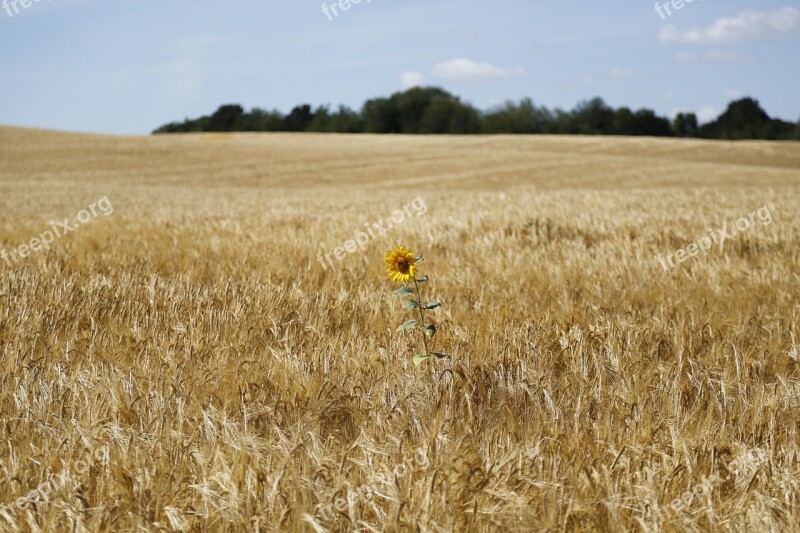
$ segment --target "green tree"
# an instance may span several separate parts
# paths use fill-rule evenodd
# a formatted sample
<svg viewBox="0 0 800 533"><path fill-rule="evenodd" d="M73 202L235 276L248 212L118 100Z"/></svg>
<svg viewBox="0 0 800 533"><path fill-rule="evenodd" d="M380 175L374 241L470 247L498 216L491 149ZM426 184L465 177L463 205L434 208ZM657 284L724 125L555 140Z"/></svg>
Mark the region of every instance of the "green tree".
<svg viewBox="0 0 800 533"><path fill-rule="evenodd" d="M442 99L458 102L458 99L442 89L433 87L415 87L403 92L395 93L388 98L380 98L368 100L362 108L362 116L364 123L364 130L370 133L422 133L422 119L428 109L435 101ZM434 127L433 118L428 118L429 123L426 127ZM438 103L439 109L438 113L447 106Z"/></svg>
<svg viewBox="0 0 800 533"><path fill-rule="evenodd" d="M312 120L305 130L311 132L332 132L330 108L329 106L319 106L313 113L313 118Z"/></svg>
<svg viewBox="0 0 800 533"><path fill-rule="evenodd" d="M773 119L763 126L758 138L770 140L790 140L795 137L796 127L794 123L789 122L778 119Z"/></svg>
<svg viewBox="0 0 800 533"><path fill-rule="evenodd" d="M674 119L672 125L674 134L679 137L696 137L698 132L698 121L696 115L693 113L678 113Z"/></svg>
<svg viewBox="0 0 800 533"><path fill-rule="evenodd" d="M627 135L654 136L672 136L672 125L668 119L657 115L653 110L647 109L639 109L634 114L632 124L632 129Z"/></svg>
<svg viewBox="0 0 800 533"><path fill-rule="evenodd" d="M365 102L359 113L342 105L334 112L330 106L321 106L313 110L309 104L297 105L286 117L276 110L271 111L255 108L248 113L238 104L222 105L212 115L165 124L152 133L173 133L215 131L299 131L358 133L494 133L521 134L546 133L558 134L679 136L730 139L774 139L779 140L800 139L800 124L770 118L754 98L744 98L730 103L725 112L712 122L699 127L696 115L692 113L680 113L671 121L648 109L632 110L626 107L614 109L599 98L581 102L570 111L535 106L529 97L518 102L508 101L483 113L443 89L435 87L417 87L394 94L387 98L374 98Z"/></svg>
<svg viewBox="0 0 800 533"><path fill-rule="evenodd" d="M401 129L397 111L395 110L394 103L386 98L369 99L364 105L362 109L362 116L364 123L364 131L368 133L400 133Z"/></svg>
<svg viewBox="0 0 800 533"><path fill-rule="evenodd" d="M747 97L730 103L725 112L712 122L704 125L700 129L700 135L707 138L730 139L751 139L760 138L769 124L770 118L760 105L757 100Z"/></svg>
<svg viewBox="0 0 800 533"><path fill-rule="evenodd" d="M553 121L553 114L544 107L537 108L530 98L524 98L517 104L512 101L508 101L487 111L483 116L483 125L482 129L483 133L500 134L518 134L541 133L548 131Z"/></svg>
<svg viewBox="0 0 800 533"><path fill-rule="evenodd" d="M332 114L330 118L331 131L343 133L360 133L364 131L364 126L362 118L359 113L344 105L340 105L335 113Z"/></svg>
<svg viewBox="0 0 800 533"><path fill-rule="evenodd" d="M462 103L457 99L439 97L433 100L426 108L420 120L419 133L459 134L480 132L480 120L478 112L472 107Z"/></svg>
<svg viewBox="0 0 800 533"><path fill-rule="evenodd" d="M439 88L431 87L414 87L403 92L395 93L389 98L395 111L401 132L410 134L417 133L421 133L422 123L422 118L428 108L437 100L453 100L457 101L451 94Z"/></svg>
<svg viewBox="0 0 800 533"><path fill-rule="evenodd" d="M575 121L572 113L559 108L557 108L553 113L553 119L550 126L546 131L547 133L558 134L575 134L579 133L577 122Z"/></svg>
<svg viewBox="0 0 800 533"><path fill-rule="evenodd" d="M314 119L308 127L307 131L319 132L338 133L359 133L363 131L363 123L358 113L347 107L340 105L336 112L332 112L329 106L320 106L314 113Z"/></svg>
<svg viewBox="0 0 800 533"><path fill-rule="evenodd" d="M249 112L247 121L248 127L247 131L268 132L285 131L285 116L278 110L273 110L269 111L261 108L254 108Z"/></svg>
<svg viewBox="0 0 800 533"><path fill-rule="evenodd" d="M615 135L629 135L633 129L634 119L634 114L629 107L623 107L618 109L614 112L611 129L611 133Z"/></svg>
<svg viewBox="0 0 800 533"><path fill-rule="evenodd" d="M235 131L237 130L241 131L242 121L244 114L244 110L241 105L234 104L220 106L217 111L211 115L206 131L225 132Z"/></svg>
<svg viewBox="0 0 800 533"><path fill-rule="evenodd" d="M296 132L305 132L314 119L314 114L311 110L311 106L307 104L303 104L295 107L291 111L285 118L285 131Z"/></svg>
<svg viewBox="0 0 800 533"><path fill-rule="evenodd" d="M153 134L174 133L185 133L191 131L188 126L194 122L187 118L184 122L172 122L161 126L153 131Z"/></svg>
<svg viewBox="0 0 800 533"><path fill-rule="evenodd" d="M604 135L613 133L614 119L614 110L610 107L600 98L597 97L591 100L579 103L572 112L573 116L573 121L576 122L579 129L579 133L589 135Z"/></svg>

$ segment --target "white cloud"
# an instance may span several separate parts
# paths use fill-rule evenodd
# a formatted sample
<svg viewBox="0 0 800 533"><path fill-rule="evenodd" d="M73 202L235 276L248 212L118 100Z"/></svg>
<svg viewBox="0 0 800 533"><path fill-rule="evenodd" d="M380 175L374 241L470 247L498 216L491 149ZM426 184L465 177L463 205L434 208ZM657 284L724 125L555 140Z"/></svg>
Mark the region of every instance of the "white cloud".
<svg viewBox="0 0 800 533"><path fill-rule="evenodd" d="M582 81L587 85L593 85L601 80L618 79L626 79L641 78L645 77L645 73L637 70L626 68L616 68L611 68L601 73L591 73L584 76Z"/></svg>
<svg viewBox="0 0 800 533"><path fill-rule="evenodd" d="M220 35L197 35L180 39L176 43L179 48L192 49L203 48L227 42L228 38Z"/></svg>
<svg viewBox="0 0 800 533"><path fill-rule="evenodd" d="M696 111L697 118L700 124L710 122L717 118L719 114L715 109L709 106L703 106Z"/></svg>
<svg viewBox="0 0 800 533"><path fill-rule="evenodd" d="M410 71L406 71L400 75L400 79L404 89L408 89L413 87L422 85L424 78L422 74L415 72Z"/></svg>
<svg viewBox="0 0 800 533"><path fill-rule="evenodd" d="M664 100L669 101L673 99L675 95L673 91L665 91L660 97Z"/></svg>
<svg viewBox="0 0 800 533"><path fill-rule="evenodd" d="M469 40L476 38L477 35L473 32L463 27L455 27L450 31L455 35L463 39Z"/></svg>
<svg viewBox="0 0 800 533"><path fill-rule="evenodd" d="M740 55L736 53L732 52L718 51L708 51L704 56L704 60L709 63L730 63L741 62L744 58Z"/></svg>
<svg viewBox="0 0 800 533"><path fill-rule="evenodd" d="M617 68L611 68L606 72L606 76L612 79L621 79L641 77L643 76L643 74L633 69Z"/></svg>
<svg viewBox="0 0 800 533"><path fill-rule="evenodd" d="M182 38L170 44L177 56L173 61L159 65L153 68L160 80L156 87L158 93L168 98L179 99L191 98L201 91L208 75L204 59L207 49L228 41L227 37L221 35L201 34Z"/></svg>
<svg viewBox="0 0 800 533"><path fill-rule="evenodd" d="M161 78L161 82L158 88L159 93L164 96L171 98L187 98L193 96L200 91L206 78L205 70L197 59L187 59L173 62L156 67L155 71Z"/></svg>
<svg viewBox="0 0 800 533"><path fill-rule="evenodd" d="M711 44L727 44L748 41L764 40L778 37L796 35L800 33L800 10L793 7L785 6L777 10L770 12L745 11L732 18L720 18L708 26L681 31L677 27L670 25L663 28L658 35L659 42L668 43Z"/></svg>
<svg viewBox="0 0 800 533"><path fill-rule="evenodd" d="M439 78L452 81L485 80L507 78L516 75L524 74L525 70L521 67L517 67L513 70L509 70L496 67L488 63L480 63L464 58L460 58L438 63L433 66L432 71L433 75Z"/></svg>
<svg viewBox="0 0 800 533"><path fill-rule="evenodd" d="M745 61L745 57L733 52L721 51L708 51L707 53L701 54L682 52L677 53L676 56L677 61L684 63L692 62L713 63L737 63Z"/></svg>
<svg viewBox="0 0 800 533"><path fill-rule="evenodd" d="M722 93L723 97L731 99L738 99L744 96L744 94L740 91L727 89L722 91Z"/></svg>

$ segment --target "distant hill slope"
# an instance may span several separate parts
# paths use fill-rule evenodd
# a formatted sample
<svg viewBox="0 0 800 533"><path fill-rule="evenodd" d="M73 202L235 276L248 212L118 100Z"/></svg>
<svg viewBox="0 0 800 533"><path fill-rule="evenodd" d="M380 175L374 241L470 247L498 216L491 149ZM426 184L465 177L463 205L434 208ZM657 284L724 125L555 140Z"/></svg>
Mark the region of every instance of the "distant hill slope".
<svg viewBox="0 0 800 533"><path fill-rule="evenodd" d="M350 184L368 187L407 185L425 188L480 188L507 185L527 184L547 188L638 188L693 185L778 185L797 182L800 177L800 143L753 141L726 142L720 141L626 137L543 136L406 136L269 133L217 133L174 136L108 136L0 126L0 181L93 180L125 183L129 186L168 183L196 186L273 187L308 187Z"/></svg>

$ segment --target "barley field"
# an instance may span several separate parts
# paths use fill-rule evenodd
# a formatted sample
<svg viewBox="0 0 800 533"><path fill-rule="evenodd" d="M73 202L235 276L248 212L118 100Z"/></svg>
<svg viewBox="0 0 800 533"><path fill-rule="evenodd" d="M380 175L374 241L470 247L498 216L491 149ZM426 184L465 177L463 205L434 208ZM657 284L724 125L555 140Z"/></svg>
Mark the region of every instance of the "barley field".
<svg viewBox="0 0 800 533"><path fill-rule="evenodd" d="M800 143L538 136L359 136L299 134L218 134L142 137L114 137L3 127L0 133L0 249L14 250L91 206L111 206L41 249L0 263L0 529L11 531L422 531L799 531L800 514ZM384 270L383 255L401 243L423 255L424 296L443 304L430 315L437 327L436 346L452 358L412 363L420 348L415 332L395 330L409 316ZM758 211L747 229L673 267L659 260ZM364 247L338 256L331 251L395 215L393 228L373 231Z"/></svg>

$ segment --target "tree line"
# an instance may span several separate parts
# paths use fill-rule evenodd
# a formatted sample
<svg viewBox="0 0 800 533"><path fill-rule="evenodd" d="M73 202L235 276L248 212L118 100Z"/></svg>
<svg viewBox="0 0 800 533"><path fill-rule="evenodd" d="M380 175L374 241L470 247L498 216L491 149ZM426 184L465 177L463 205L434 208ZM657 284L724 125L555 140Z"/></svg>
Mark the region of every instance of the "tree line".
<svg viewBox="0 0 800 533"><path fill-rule="evenodd" d="M700 125L695 113L680 113L672 120L658 115L651 109L632 110L627 107L613 108L599 98L581 102L569 111L536 106L529 97L518 102L508 101L487 111L481 111L446 91L435 87L417 87L382 98L370 99L357 111L342 105L335 109L325 105L314 108L307 104L297 105L287 115L275 110L256 108L247 111L238 104L223 105L210 115L167 124L156 129L153 133L221 132L314 132L347 133L457 134L559 134L657 136L690 137L714 139L747 139L800 140L800 124L771 118L755 99L747 97L731 102L724 113L712 122Z"/></svg>

